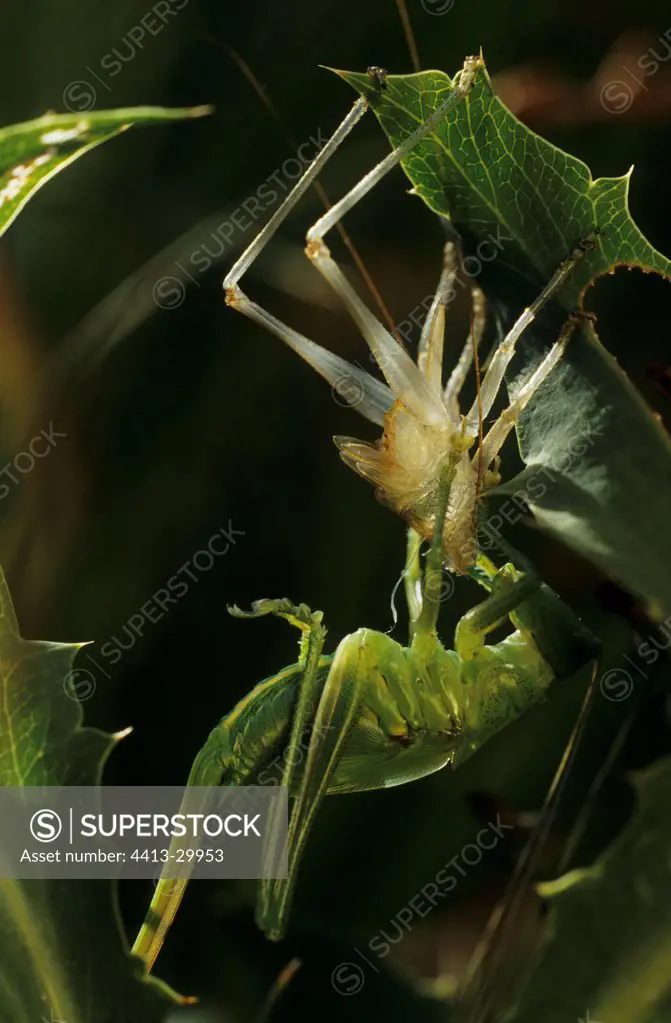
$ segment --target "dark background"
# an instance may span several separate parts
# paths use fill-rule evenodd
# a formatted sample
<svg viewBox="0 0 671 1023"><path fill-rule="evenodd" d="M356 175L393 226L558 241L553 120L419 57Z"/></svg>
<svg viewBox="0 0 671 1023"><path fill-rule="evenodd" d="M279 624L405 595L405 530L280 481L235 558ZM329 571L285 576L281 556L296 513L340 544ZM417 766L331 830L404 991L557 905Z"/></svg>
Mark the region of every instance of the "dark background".
<svg viewBox="0 0 671 1023"><path fill-rule="evenodd" d="M117 783L181 783L209 730L257 681L295 659L295 636L281 621L241 622L228 618L226 604L282 594L324 610L331 645L361 625L385 630L391 626L390 595L403 565L404 526L374 501L370 488L340 463L330 437L341 433L369 438L376 432L277 340L225 307L220 280L255 230L236 231L218 266L196 277L176 309L159 308L151 298L157 280L183 275L174 262L212 241L211 233L293 154L283 134L224 48L232 44L252 67L299 143L332 132L354 98L346 85L318 64L359 70L376 63L398 73L413 69L394 0L228 4L191 0L156 35L134 45L127 35L152 8L136 0L107 5L26 0L5 14L0 71L3 124L64 110L70 82L94 86L95 108L212 103L213 116L164 128L136 129L92 152L38 195L3 239L0 267L2 465L50 422L67 436L0 504L0 551L26 637L95 641L77 661L95 687L85 705L86 722L110 730L134 726L108 765L106 778ZM443 1018L439 1004L395 975L434 978L460 974L519 849L521 829L467 876L454 894L409 934L388 959L365 968L364 988L354 997L337 995L329 979L339 963L353 960L409 900L501 806L509 813L538 810L578 709L586 678L571 679L551 703L527 716L454 776L444 773L396 791L334 799L322 813L304 865L290 939L276 948L263 939L252 923L253 888L239 884L192 884L156 972L182 991L200 993L218 1020L251 1020L280 969L297 953L304 964L284 995L276 1018L387 1019ZM503 98L528 124L588 163L595 175L619 175L635 164L630 203L637 222L657 247L670 254L671 59L637 87L628 71L651 46L667 57L668 4L454 1L408 1L423 66L455 71L480 45ZM442 228L396 171L347 219L347 227L398 323L431 294L439 272ZM364 343L302 255L303 233L319 214L319 200L311 193L246 280L247 290L282 318L341 354L368 364ZM669 411L664 374L671 293L665 283L625 271L599 284L587 303L600 312L600 336L660 415ZM230 525L245 534L113 667L99 650L219 528ZM589 618L629 607L592 569L532 530L516 526L510 537L534 559L546 580ZM328 166L324 181L332 197L340 195L387 150L371 114ZM628 790L614 778L603 797L602 842L629 812ZM140 922L152 888L135 882L120 894L129 936ZM445 636L480 593L463 579L443 612ZM657 747L650 731L629 749L630 762L645 762ZM461 307L450 324L455 354L467 322ZM116 48L127 60L113 77L100 64ZM627 627L622 619L604 626L622 647ZM585 759L585 779L603 752L604 738ZM83 319L121 284L123 290L95 315ZM352 262L333 235L331 248L347 266ZM632 89L605 92L611 80Z"/></svg>

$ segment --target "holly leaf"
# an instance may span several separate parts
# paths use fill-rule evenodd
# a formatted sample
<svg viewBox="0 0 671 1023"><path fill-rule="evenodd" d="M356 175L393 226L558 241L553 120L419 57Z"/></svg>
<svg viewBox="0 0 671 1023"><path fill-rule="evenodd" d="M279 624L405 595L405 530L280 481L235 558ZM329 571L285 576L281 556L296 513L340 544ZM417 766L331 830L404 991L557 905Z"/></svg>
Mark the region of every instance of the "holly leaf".
<svg viewBox="0 0 671 1023"><path fill-rule="evenodd" d="M633 778L638 807L623 833L592 868L573 872L554 882L538 886L541 894L548 900L549 920L545 941L541 945L535 970L511 1019L523 1023L544 1019L545 1023L561 1023L579 1019L612 1023L661 1023L671 1017L671 986L668 967L668 951L671 940L671 820L668 810L671 793L671 759L667 757Z"/></svg>
<svg viewBox="0 0 671 1023"><path fill-rule="evenodd" d="M210 108L172 109L153 107L139 107L77 114L48 114L40 118L0 129L0 236L4 233L35 192L71 163L95 147L135 125L146 124L159 124L182 119L201 116L210 112Z"/></svg>
<svg viewBox="0 0 671 1023"><path fill-rule="evenodd" d="M579 304L586 287L596 276L623 264L671 276L671 262L653 248L632 220L628 207L628 189L632 171L621 177L594 180L587 166L524 126L495 95L484 63L476 72L472 91L428 136L409 152L402 164L418 195L439 215L450 219L459 232L474 243L492 237L492 244L505 243L495 261L513 273L524 277L539 291L566 257L597 227L600 233L596 243L556 297L568 311ZM447 74L437 71L387 76L382 85L374 75L337 72L369 101L392 144L399 145L453 92L453 83Z"/></svg>
<svg viewBox="0 0 671 1023"><path fill-rule="evenodd" d="M101 881L25 880L0 879L0 1019L14 1023L117 1023L125 1019L146 1023L160 1023L173 1005L184 1001L162 984L145 977L143 964L126 951L110 883ZM9 786L98 785L106 758L120 737L83 727L80 697L86 695L87 679L73 668L74 657L82 645L27 641L21 638L7 585L0 569L0 785Z"/></svg>
<svg viewBox="0 0 671 1023"><path fill-rule="evenodd" d="M671 263L651 246L629 215L627 196L630 177L593 179L587 166L525 127L494 94L484 65L476 71L473 89L407 156L402 164L417 193L438 215L449 220L462 238L466 270L477 277L494 311L500 338L573 250L598 228L594 243L555 296L553 303L523 335L506 381L513 395L557 337L568 311L582 304L586 289L597 276L625 265L671 277ZM541 387L516 426L520 451L528 469L498 493L522 492L539 523L649 602L654 612L671 611L671 537L665 523L671 496L671 445L668 437L623 373L601 345L592 324L587 323L576 332L561 363ZM454 84L444 72L430 71L405 76L389 75L385 80L365 74L337 72L368 99L390 141L397 146L450 94Z"/></svg>

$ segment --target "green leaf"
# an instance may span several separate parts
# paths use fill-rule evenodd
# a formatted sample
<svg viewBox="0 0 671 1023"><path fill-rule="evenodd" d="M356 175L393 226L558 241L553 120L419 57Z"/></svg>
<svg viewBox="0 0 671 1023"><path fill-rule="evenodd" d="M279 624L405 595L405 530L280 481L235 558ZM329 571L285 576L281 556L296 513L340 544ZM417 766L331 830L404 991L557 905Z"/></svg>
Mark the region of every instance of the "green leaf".
<svg viewBox="0 0 671 1023"><path fill-rule="evenodd" d="M210 108L173 109L146 107L138 107L86 113L61 115L49 114L34 120L0 129L0 235L5 232L34 193L59 172L88 151L134 125L147 124L158 124L191 117L198 117L210 112Z"/></svg>
<svg viewBox="0 0 671 1023"><path fill-rule="evenodd" d="M459 232L478 241L505 237L505 248L496 261L509 270L527 278L538 291L567 256L598 225L601 232L598 242L563 288L559 299L568 311L575 307L589 282L618 265L638 266L671 277L671 262L651 246L630 217L627 200L630 175L594 180L587 166L528 129L495 96L484 64L477 72L474 86L468 98L451 111L435 130L409 153L402 164L418 195L439 215L450 218ZM392 144L397 145L419 126L452 91L453 84L448 75L435 70L404 76L388 75L384 89L368 74L338 73L369 100Z"/></svg>
<svg viewBox="0 0 671 1023"><path fill-rule="evenodd" d="M507 382L513 394L558 334L567 312L578 305L593 278L624 264L671 277L671 263L648 243L630 216L627 203L629 176L593 180L586 165L530 131L494 96L486 70L481 67L469 97L455 107L433 133L410 152L402 164L417 193L438 215L449 217L462 238L468 271L476 274L494 312L500 337L525 306L535 297L561 262L598 226L597 243L571 275L552 306L522 337ZM671 612L671 536L666 525L671 497L671 443L625 375L601 345L591 324L586 324L574 336L561 363L538 392L516 427L526 473L498 492L523 490L531 478L537 486L526 491L529 504L539 523L651 603L655 612ZM453 84L444 72L431 71L405 76L389 75L383 87L367 74L338 73L368 99L392 144L399 144L449 95Z"/></svg>
<svg viewBox="0 0 671 1023"><path fill-rule="evenodd" d="M665 758L638 775L634 782L639 807L622 834L593 868L574 872L554 882L540 885L540 893L549 900L550 916L546 941L538 952L538 964L512 1019L521 1023L564 1023L580 1019L613 1023L661 1023L671 1018L671 974L668 966L671 955L671 861L671 759Z"/></svg>
<svg viewBox="0 0 671 1023"><path fill-rule="evenodd" d="M127 1019L139 1023L158 1023L180 998L160 983L145 978L143 965L125 950L110 883L99 881L0 880L0 1020L4 1023L38 1023L42 1019L67 1023L116 1023ZM77 696L79 680L72 664L81 644L61 644L23 640L20 636L8 588L0 570L0 784L30 786L98 785L105 759L119 738L82 726L82 708Z"/></svg>

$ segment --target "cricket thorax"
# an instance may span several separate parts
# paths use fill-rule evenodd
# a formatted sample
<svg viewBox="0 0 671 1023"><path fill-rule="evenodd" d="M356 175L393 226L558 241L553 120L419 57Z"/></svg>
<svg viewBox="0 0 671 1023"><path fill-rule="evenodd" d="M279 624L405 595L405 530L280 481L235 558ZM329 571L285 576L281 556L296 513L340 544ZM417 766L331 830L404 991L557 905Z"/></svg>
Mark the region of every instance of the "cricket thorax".
<svg viewBox="0 0 671 1023"><path fill-rule="evenodd" d="M385 415L383 436L374 444L343 437L335 438L342 460L375 486L378 499L403 517L415 530L428 539L433 535L440 483L445 467L450 466L451 478L447 513L443 532L446 557L450 567L461 572L472 564L475 555L474 532L475 505L478 488L477 472L467 454L474 441L467 437L448 420L438 424L424 422L397 400Z"/></svg>

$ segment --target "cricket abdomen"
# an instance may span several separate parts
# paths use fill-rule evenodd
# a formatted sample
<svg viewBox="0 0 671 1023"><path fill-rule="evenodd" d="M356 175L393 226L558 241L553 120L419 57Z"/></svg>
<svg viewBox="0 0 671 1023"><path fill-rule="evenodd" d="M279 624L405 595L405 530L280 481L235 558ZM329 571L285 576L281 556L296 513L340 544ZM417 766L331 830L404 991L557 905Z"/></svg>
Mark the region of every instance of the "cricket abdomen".
<svg viewBox="0 0 671 1023"><path fill-rule="evenodd" d="M328 794L378 789L399 785L437 771L450 762L459 743L459 729L452 707L427 677L423 677L410 652L385 635L369 630L360 630L355 636L362 647L361 671L365 673L360 707L329 785ZM296 769L294 781L296 787L300 784L309 749L319 744L320 736L307 729L294 750L288 751L292 720L302 679L302 667L294 664L257 685L218 725L219 748L226 751L225 784L281 784L288 756ZM320 658L318 681L323 689L334 657L328 656ZM451 654L455 664L451 670L458 670L456 655Z"/></svg>

